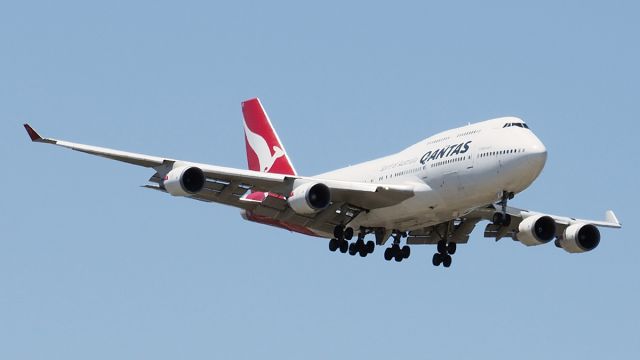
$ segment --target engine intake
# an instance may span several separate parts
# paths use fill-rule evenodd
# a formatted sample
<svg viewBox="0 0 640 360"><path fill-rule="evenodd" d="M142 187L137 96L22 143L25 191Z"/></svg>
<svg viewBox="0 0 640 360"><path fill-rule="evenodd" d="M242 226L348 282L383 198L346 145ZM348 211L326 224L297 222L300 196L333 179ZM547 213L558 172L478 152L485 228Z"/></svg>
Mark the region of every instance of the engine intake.
<svg viewBox="0 0 640 360"><path fill-rule="evenodd" d="M574 224L567 227L564 232L563 238L558 241L558 244L561 248L570 253L581 253L590 251L594 249L599 245L600 239L600 233L597 227L591 224Z"/></svg>
<svg viewBox="0 0 640 360"><path fill-rule="evenodd" d="M544 215L537 215L535 216L531 216L523 220L519 225L516 237L520 242L527 246L533 246L545 244L552 240L555 236L556 230L556 223L550 216Z"/></svg>
<svg viewBox="0 0 640 360"><path fill-rule="evenodd" d="M303 214L313 214L328 207L330 203L331 199L330 189L325 184L319 183L306 183L294 188L290 196L287 200L290 206L296 213Z"/></svg>
<svg viewBox="0 0 640 360"><path fill-rule="evenodd" d="M173 169L166 175L163 181L163 186L168 193L174 196L187 196L195 194L199 192L203 189L206 178L201 168L184 166Z"/></svg>

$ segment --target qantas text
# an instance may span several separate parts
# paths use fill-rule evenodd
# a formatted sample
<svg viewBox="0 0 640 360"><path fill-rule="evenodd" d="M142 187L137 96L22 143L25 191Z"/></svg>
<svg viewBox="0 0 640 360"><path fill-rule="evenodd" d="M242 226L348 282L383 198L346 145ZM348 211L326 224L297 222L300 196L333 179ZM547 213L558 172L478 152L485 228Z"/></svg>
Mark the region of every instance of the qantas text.
<svg viewBox="0 0 640 360"><path fill-rule="evenodd" d="M420 162L422 165L429 161L439 159L446 158L453 155L464 154L469 150L469 144L473 141L469 141L465 143L457 144L450 145L444 148L434 150L426 153L421 157Z"/></svg>

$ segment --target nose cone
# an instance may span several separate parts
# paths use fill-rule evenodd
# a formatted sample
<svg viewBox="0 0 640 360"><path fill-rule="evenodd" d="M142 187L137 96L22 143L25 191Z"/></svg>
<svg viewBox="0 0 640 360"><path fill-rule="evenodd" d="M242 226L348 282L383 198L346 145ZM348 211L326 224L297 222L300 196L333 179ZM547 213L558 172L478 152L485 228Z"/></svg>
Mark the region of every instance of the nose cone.
<svg viewBox="0 0 640 360"><path fill-rule="evenodd" d="M543 143L536 137L534 135L534 138L527 150L528 154L528 161L531 167L532 172L535 172L536 176L542 171L546 162L547 158L547 150Z"/></svg>

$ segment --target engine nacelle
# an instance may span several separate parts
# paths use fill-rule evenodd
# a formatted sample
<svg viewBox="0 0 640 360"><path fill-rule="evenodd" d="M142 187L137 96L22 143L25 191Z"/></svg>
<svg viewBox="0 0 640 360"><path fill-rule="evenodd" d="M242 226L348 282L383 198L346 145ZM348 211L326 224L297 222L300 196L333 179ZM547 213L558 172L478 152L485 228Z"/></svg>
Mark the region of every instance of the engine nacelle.
<svg viewBox="0 0 640 360"><path fill-rule="evenodd" d="M533 246L545 244L552 240L555 236L556 230L556 223L550 216L542 215L537 215L535 216L531 216L523 220L519 225L516 237L520 242L527 246Z"/></svg>
<svg viewBox="0 0 640 360"><path fill-rule="evenodd" d="M570 253L580 253L590 251L594 249L599 245L600 239L600 233L597 227L591 224L579 223L568 226L564 231L563 238L558 241L558 245L566 251Z"/></svg>
<svg viewBox="0 0 640 360"><path fill-rule="evenodd" d="M313 214L328 207L330 203L331 199L330 189L325 184L319 183L305 183L293 189L291 195L287 200L290 207L298 214Z"/></svg>
<svg viewBox="0 0 640 360"><path fill-rule="evenodd" d="M197 167L184 166L172 169L165 177L163 181L163 185L166 191L173 196L188 196L197 193L203 189L205 182L205 177L203 171Z"/></svg>

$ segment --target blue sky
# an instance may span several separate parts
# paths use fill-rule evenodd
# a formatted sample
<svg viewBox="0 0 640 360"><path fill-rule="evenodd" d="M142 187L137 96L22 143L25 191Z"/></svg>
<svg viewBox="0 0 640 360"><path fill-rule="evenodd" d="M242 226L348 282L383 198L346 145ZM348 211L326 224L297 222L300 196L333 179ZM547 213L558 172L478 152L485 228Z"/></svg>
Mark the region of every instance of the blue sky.
<svg viewBox="0 0 640 360"><path fill-rule="evenodd" d="M0 4L0 151L4 164L0 225L0 359L12 359L341 358L352 357L378 359L393 357L635 359L640 353L638 240L636 235L638 102L640 70L638 7L635 2L396 2L387 5L368 2L208 2L112 1L100 3L19 1ZM509 240L490 241L477 228L469 244L460 247L449 270L430 265L433 247L414 247L408 262L384 262L381 249L365 259L329 252L325 241L245 222L235 209L176 198L140 188L152 173L145 169L29 142L21 124L28 121L45 135L90 144L234 167L246 166L239 102L254 96L261 97L299 173L310 175L391 153L444 129L497 116L514 115L525 119L549 149L548 164L537 182L512 202L514 206L585 218L602 219L605 210L612 207L626 227L618 231L604 230L601 246L589 254L569 255L551 245L529 248Z"/></svg>

